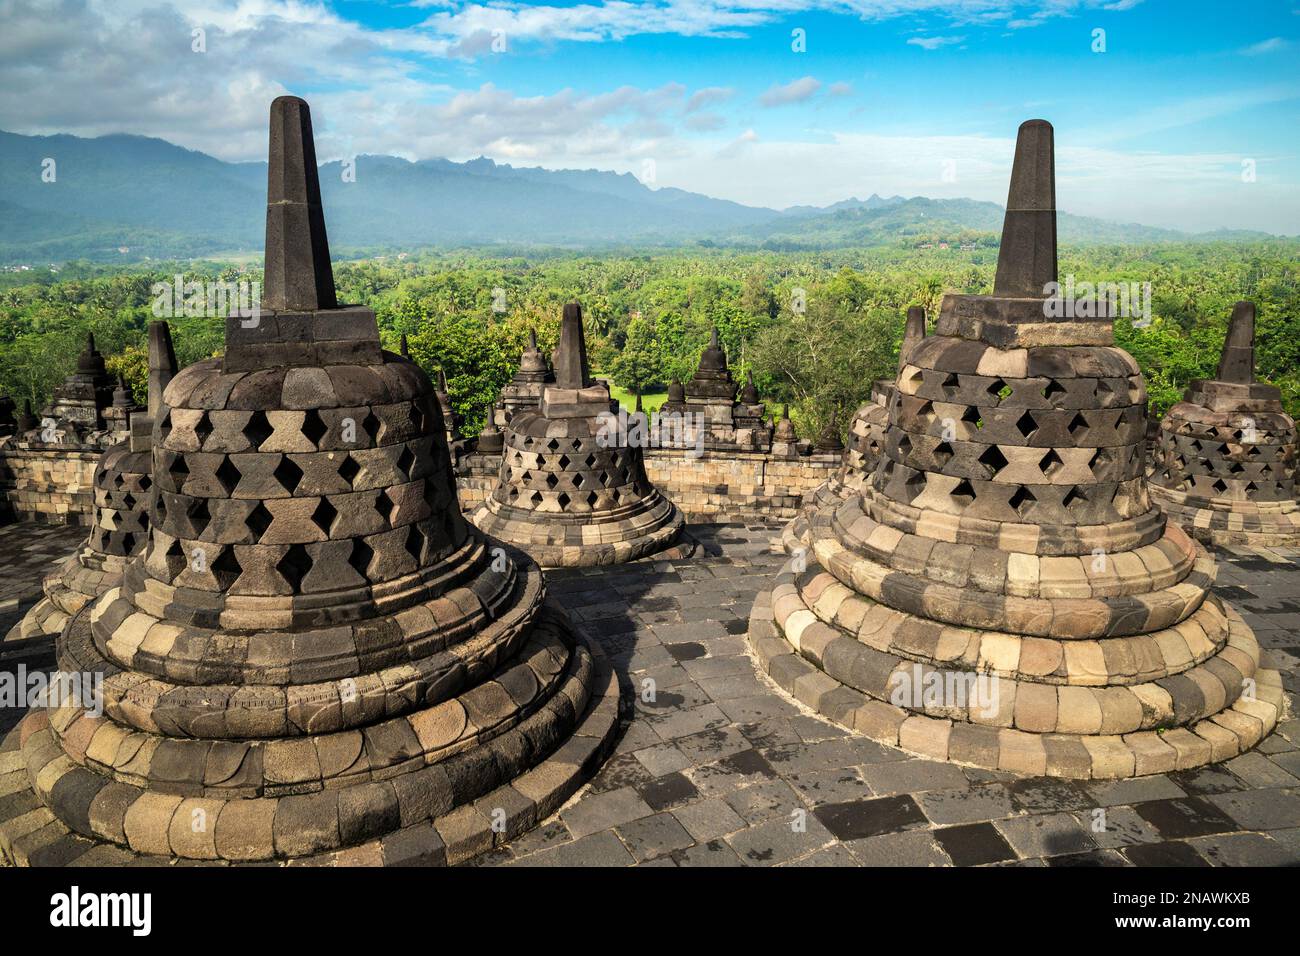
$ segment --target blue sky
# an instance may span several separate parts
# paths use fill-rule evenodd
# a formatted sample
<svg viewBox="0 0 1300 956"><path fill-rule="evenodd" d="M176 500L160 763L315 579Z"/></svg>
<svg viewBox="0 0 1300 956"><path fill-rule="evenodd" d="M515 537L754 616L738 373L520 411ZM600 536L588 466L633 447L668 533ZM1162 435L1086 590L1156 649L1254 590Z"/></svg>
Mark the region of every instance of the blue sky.
<svg viewBox="0 0 1300 956"><path fill-rule="evenodd" d="M755 205L823 204L872 193L1004 199L1011 140L1020 120L1041 115L1057 126L1059 206L1075 213L1195 230L1229 227L1300 233L1300 0L1026 0L786 0L545 3L381 3L368 0L16 0L0 42L0 128L22 132L132 132L157 136L234 161L264 155L266 105L282 91L304 95L314 105L321 158L373 153L464 159L482 155L513 164L629 171L653 187L676 186ZM793 31L802 31L806 49L795 51ZM195 29L202 29L202 51L193 51Z"/></svg>

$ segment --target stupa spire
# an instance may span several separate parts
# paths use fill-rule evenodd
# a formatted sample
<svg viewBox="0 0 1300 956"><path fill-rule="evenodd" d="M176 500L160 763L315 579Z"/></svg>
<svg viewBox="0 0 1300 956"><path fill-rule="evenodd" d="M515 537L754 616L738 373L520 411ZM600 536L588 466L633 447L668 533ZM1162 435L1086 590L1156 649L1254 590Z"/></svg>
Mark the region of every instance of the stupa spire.
<svg viewBox="0 0 1300 956"><path fill-rule="evenodd" d="M920 306L910 306L907 311L903 338L900 348L898 367L900 371L906 363L908 356L914 347L926 336L926 316L924 308Z"/></svg>
<svg viewBox="0 0 1300 956"><path fill-rule="evenodd" d="M148 418L152 421L157 421L160 417L164 389L177 372L177 363L168 322L162 321L154 321L149 324L148 337Z"/></svg>
<svg viewBox="0 0 1300 956"><path fill-rule="evenodd" d="M1242 384L1251 384L1254 380L1254 348L1256 307L1253 302L1239 301L1234 306L1223 348L1216 378L1221 381Z"/></svg>
<svg viewBox="0 0 1300 956"><path fill-rule="evenodd" d="M567 389L581 389L590 386L592 382L585 343L581 306L575 302L565 304L558 343L553 356L554 375L557 387Z"/></svg>
<svg viewBox="0 0 1300 956"><path fill-rule="evenodd" d="M993 294L998 297L1019 298L1045 298L1045 285L1057 281L1057 248L1054 170L1054 137L1052 125L1044 120L1028 120L1019 127L1002 234Z"/></svg>
<svg viewBox="0 0 1300 956"><path fill-rule="evenodd" d="M268 186L262 307L271 311L314 311L338 307L322 206L310 111L307 102L295 96L280 96L271 103L269 147Z"/></svg>

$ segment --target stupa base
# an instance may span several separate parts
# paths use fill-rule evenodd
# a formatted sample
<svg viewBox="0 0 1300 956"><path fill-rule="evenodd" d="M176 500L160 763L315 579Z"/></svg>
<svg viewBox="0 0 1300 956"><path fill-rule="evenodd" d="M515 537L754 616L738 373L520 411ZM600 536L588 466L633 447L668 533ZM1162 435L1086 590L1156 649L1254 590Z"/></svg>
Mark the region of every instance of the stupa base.
<svg viewBox="0 0 1300 956"><path fill-rule="evenodd" d="M541 709L510 730L428 769L443 767L472 790L477 769L500 771L505 781L489 791L440 810L425 812L436 787L419 779L419 769L407 769L364 793L365 785L304 792L298 808L252 806L276 801L254 800L227 802L203 830L196 833L188 824L193 814L217 801L160 792L130 793L139 789L120 782L99 780L65 754L50 723L60 712L34 709L0 743L0 855L7 864L22 866L99 865L304 865L347 866L454 865L471 859L528 831L560 807L594 772L614 745L619 721L619 685L605 653L585 636L570 629L561 611L547 607L538 624L572 645L570 674L555 692L572 701L585 694L583 713L562 729L554 746L541 759L525 758L527 739L549 739L557 729L541 725L554 716ZM363 823L358 814L391 820L392 830L324 852L285 852L282 835L310 844L312 831L323 825L340 828ZM352 807L340 796L336 815L301 817L307 799L332 793L354 797ZM284 809L293 818L283 832L272 819ZM151 845L159 840L180 841L179 853ZM396 785L396 800L383 798ZM235 807L230 823L224 816Z"/></svg>
<svg viewBox="0 0 1300 956"><path fill-rule="evenodd" d="M1202 499L1192 499L1183 493L1163 488L1153 482L1150 486L1152 498L1170 518L1197 540L1214 547L1234 546L1261 547L1300 547L1300 508L1293 501L1253 503L1249 502L1206 502Z"/></svg>
<svg viewBox="0 0 1300 956"><path fill-rule="evenodd" d="M559 522L548 513L538 514L536 520L529 520L516 512L494 511L490 505L482 505L470 520L489 537L504 541L526 553L544 569L600 566L624 563L652 556L662 560L679 560L689 558L696 550L696 543L685 531L685 521L681 512L665 498L661 498L651 512L628 519L595 523Z"/></svg>
<svg viewBox="0 0 1300 956"><path fill-rule="evenodd" d="M1287 707L1279 673L1257 666L1250 676L1253 694L1238 696L1229 707L1183 723L1159 721L1154 727L1109 733L1106 694L1127 688L1045 685L1052 700L1061 686L1071 689L1071 697L1053 721L1063 728L1071 721L1096 721L1089 733L1066 730L1035 732L1018 728L1039 716L1017 709L1014 690L980 715L987 723L941 714L958 708L925 707L933 713L921 713L892 702L890 674L914 668L921 684L932 674L940 681L955 674L976 681L978 676L955 660L947 665L894 658L870 648L858 656L846 645L831 649L832 641L849 635L825 625L826 606L808 596L833 590L836 580L813 561L801 575L786 568L776 579L773 589L759 594L751 614L747 637L759 668L794 699L846 729L915 755L990 770L1076 779L1117 779L1187 769L1227 760L1254 747L1274 729ZM1239 615L1227 608L1231 636L1227 644L1235 661L1258 654L1258 645ZM834 677L828 670L854 681L856 687ZM1139 710L1139 720L1148 725L1152 719ZM874 694L862 691L864 685L878 688Z"/></svg>

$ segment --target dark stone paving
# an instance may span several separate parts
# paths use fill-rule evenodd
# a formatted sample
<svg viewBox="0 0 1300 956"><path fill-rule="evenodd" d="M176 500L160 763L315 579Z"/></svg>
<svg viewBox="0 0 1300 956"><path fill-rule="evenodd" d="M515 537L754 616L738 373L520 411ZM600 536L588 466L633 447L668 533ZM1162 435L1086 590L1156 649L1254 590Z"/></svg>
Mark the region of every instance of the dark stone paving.
<svg viewBox="0 0 1300 956"><path fill-rule="evenodd" d="M744 636L751 603L786 559L780 552L778 525L693 526L701 548L694 559L548 573L551 590L614 659L633 714L610 761L559 813L516 841L480 858L479 865L828 866L1040 865L1091 866L1295 865L1300 862L1300 722L1294 715L1300 656L1300 550L1221 554L1218 590L1243 613L1291 696L1292 716L1254 752L1201 770L1109 782L1024 778L920 759L857 737L807 712L755 672ZM42 574L84 538L84 529L17 525L0 528L0 625L7 628L38 596Z"/></svg>
<svg viewBox="0 0 1300 956"><path fill-rule="evenodd" d="M59 561L65 558L88 537L87 527L19 523L0 527L0 638L18 621L30 606L40 599L43 579Z"/></svg>
<svg viewBox="0 0 1300 956"><path fill-rule="evenodd" d="M1093 866L1292 865L1300 862L1300 724L1293 716L1255 751L1213 768L1119 781L1086 782L1019 777L919 759L855 736L807 712L754 671L744 636L751 603L786 559L775 547L778 526L693 526L703 550L692 560L548 573L551 589L613 657L636 710L613 757L586 788L540 829L480 860L483 865L876 866L1011 865ZM1300 655L1300 551L1221 554L1218 590L1242 612L1294 696Z"/></svg>

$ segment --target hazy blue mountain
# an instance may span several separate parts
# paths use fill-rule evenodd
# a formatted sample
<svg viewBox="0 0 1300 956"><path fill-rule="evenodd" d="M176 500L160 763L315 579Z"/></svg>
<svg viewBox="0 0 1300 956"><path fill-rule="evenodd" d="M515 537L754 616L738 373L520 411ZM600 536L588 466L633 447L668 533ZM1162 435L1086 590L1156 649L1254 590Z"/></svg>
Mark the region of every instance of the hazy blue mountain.
<svg viewBox="0 0 1300 956"><path fill-rule="evenodd" d="M651 189L632 175L603 171L518 168L481 158L462 163L439 159L412 162L391 156L360 156L354 182L344 182L339 161L320 167L332 248L336 251L393 251L424 246L670 244L704 241L776 248L824 248L833 246L963 239L1001 229L1002 206L969 200L869 196L822 207L800 206L782 210L747 206L674 188ZM81 257L99 260L185 257L261 249L266 181L266 163L230 163L153 138L119 134L87 139L67 135L27 136L0 131L0 263L35 263ZM1149 242L1190 238L1183 233L1061 214L1061 238L1068 242ZM55 181L42 181L43 160L55 159ZM1225 231L1223 239L1258 235Z"/></svg>

